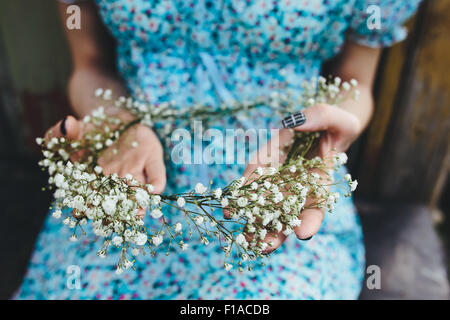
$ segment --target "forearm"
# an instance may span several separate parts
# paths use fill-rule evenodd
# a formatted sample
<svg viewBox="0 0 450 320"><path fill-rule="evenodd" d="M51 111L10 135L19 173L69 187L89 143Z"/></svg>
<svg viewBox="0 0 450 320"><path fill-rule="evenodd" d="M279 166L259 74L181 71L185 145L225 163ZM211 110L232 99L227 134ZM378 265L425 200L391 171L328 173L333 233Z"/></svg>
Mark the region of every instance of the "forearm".
<svg viewBox="0 0 450 320"><path fill-rule="evenodd" d="M374 107L372 92L371 88L364 84L358 84L356 90L358 90L359 94L357 99L349 99L341 103L339 106L345 110L355 115L359 120L361 125L360 134L368 125L372 116Z"/></svg>
<svg viewBox="0 0 450 320"><path fill-rule="evenodd" d="M340 105L345 110L355 115L360 120L360 130L359 134L367 127L373 112L373 105L372 88L374 81L381 49L377 49L361 46L355 43L347 42L341 54L337 60L332 71L334 76L338 76L344 81L350 82L353 79L357 80L358 84L356 88L359 92L359 96L357 100L349 99Z"/></svg>
<svg viewBox="0 0 450 320"><path fill-rule="evenodd" d="M115 99L121 96L126 96L127 91L122 81L115 75L108 71L93 67L82 67L80 68L75 68L68 85L68 93L71 104L74 111L80 118L90 114L95 109L102 105L105 109L105 113L112 115L120 115L121 119L128 120L133 119L130 113L118 108L114 106ZM111 89L113 93L111 100L107 101L101 100L94 94L96 88Z"/></svg>

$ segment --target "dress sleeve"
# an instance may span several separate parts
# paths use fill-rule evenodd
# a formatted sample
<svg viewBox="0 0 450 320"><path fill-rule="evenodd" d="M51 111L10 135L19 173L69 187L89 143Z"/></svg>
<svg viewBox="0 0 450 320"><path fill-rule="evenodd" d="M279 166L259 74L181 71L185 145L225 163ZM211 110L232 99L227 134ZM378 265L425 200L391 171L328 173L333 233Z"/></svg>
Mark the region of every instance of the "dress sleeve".
<svg viewBox="0 0 450 320"><path fill-rule="evenodd" d="M371 47L386 47L405 39L407 35L407 30L403 25L415 12L421 0L356 0L353 10L350 25L348 37L352 40L359 44Z"/></svg>

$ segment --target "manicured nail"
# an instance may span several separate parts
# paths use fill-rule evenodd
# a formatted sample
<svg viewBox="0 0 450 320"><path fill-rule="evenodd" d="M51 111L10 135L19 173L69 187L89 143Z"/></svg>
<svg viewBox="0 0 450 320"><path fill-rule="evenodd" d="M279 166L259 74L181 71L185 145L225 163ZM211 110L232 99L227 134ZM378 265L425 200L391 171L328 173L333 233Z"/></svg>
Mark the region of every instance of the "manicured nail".
<svg viewBox="0 0 450 320"><path fill-rule="evenodd" d="M66 136L67 132L66 127L66 121L67 117L65 117L61 123L60 126L60 130L63 135Z"/></svg>
<svg viewBox="0 0 450 320"><path fill-rule="evenodd" d="M282 125L283 123L284 128L292 128L297 127L305 123L306 119L304 112L300 111L299 112L292 114L282 120Z"/></svg>
<svg viewBox="0 0 450 320"><path fill-rule="evenodd" d="M303 239L299 239L303 241L308 241L312 239L313 236L310 236L310 237Z"/></svg>

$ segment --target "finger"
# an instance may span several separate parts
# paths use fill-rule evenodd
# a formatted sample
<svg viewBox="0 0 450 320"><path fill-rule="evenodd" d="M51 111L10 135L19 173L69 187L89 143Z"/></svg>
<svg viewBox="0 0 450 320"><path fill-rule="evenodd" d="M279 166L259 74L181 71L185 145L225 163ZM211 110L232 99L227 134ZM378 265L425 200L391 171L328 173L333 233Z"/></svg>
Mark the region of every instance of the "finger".
<svg viewBox="0 0 450 320"><path fill-rule="evenodd" d="M301 221L301 225L294 228L294 232L299 240L303 240L308 238L316 234L320 228L321 225L324 218L324 210L317 208L312 208L310 209L304 209L299 216L299 218Z"/></svg>
<svg viewBox="0 0 450 320"><path fill-rule="evenodd" d="M228 209L224 208L223 209L223 215L225 219L231 219L231 213Z"/></svg>
<svg viewBox="0 0 450 320"><path fill-rule="evenodd" d="M281 232L279 233L269 233L263 241L269 245L266 248L263 252L264 254L268 254L280 247L282 243L284 243L287 237Z"/></svg>
<svg viewBox="0 0 450 320"><path fill-rule="evenodd" d="M144 166L145 174L147 178L147 183L151 184L154 188L154 193L159 194L163 192L165 188L166 184L166 169L164 163L161 159L156 160L147 160Z"/></svg>
<svg viewBox="0 0 450 320"><path fill-rule="evenodd" d="M121 164L117 161L111 162L106 163L101 157L99 160L99 164L103 169L103 174L106 176L108 176L114 173L120 174L119 173Z"/></svg>
<svg viewBox="0 0 450 320"><path fill-rule="evenodd" d="M67 116L67 117L60 121L46 132L46 140L50 139L54 137L61 138L59 137L64 137L70 140L76 140L81 138L81 126L79 122L75 118L71 116Z"/></svg>
<svg viewBox="0 0 450 320"><path fill-rule="evenodd" d="M134 180L135 180L140 184L144 184L146 183L146 179L144 173L143 168L140 170L129 170L123 169L119 171L119 176L123 178L124 178L129 174L131 175Z"/></svg>
<svg viewBox="0 0 450 320"><path fill-rule="evenodd" d="M137 211L139 212L136 214L139 218L143 219L144 218L146 213L146 209L141 208Z"/></svg>
<svg viewBox="0 0 450 320"><path fill-rule="evenodd" d="M359 132L361 125L357 117L347 111L336 106L332 106L327 104L318 104L303 110L306 120L302 125L294 128L294 130L299 131L311 132L328 130L332 132L339 132L343 134L348 134L355 135Z"/></svg>

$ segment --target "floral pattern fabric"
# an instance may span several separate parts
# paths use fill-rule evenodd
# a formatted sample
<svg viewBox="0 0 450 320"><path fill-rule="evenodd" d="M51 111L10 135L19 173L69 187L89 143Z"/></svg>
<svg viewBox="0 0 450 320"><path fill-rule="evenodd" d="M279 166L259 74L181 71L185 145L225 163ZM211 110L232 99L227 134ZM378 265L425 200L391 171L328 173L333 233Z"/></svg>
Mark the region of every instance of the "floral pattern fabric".
<svg viewBox="0 0 450 320"><path fill-rule="evenodd" d="M376 47L387 46L404 39L406 33L401 24L415 11L419 1L371 0L179 0L96 0L100 14L118 44L118 68L132 94L141 95L153 103L171 101L187 112L196 102L216 108L232 99L242 100L266 94L274 90L291 90L295 93L301 92L301 83L319 75L322 63L339 52L346 38L366 46ZM319 233L309 241L298 241L293 235L273 254L264 267L259 265L253 272L223 271L223 254L217 244L192 245L185 253L175 249L168 257L162 251L154 258L149 255L138 257L137 270L118 275L114 274L117 251L100 260L95 254L100 245L89 229L80 242L69 242L70 230L49 216L39 237L26 277L16 297L22 299L303 299L356 299L363 280L364 252L361 227L352 200L343 196L333 214L327 214ZM163 140L167 158L168 183L165 193L177 193L193 189L195 183L212 181L215 187L223 186L242 175L245 164L216 164L207 165L189 164L173 161L177 158L172 153L177 141ZM259 109L249 116L233 115L213 122L210 126L222 131L231 128L279 128L280 120L267 107ZM367 28L367 9L371 4L380 8L380 30ZM79 268L80 288L67 285L73 279L67 274L69 265ZM256 146L247 146L245 137L240 137L232 150L244 150L247 156L256 150ZM179 218L171 212L165 212L172 220ZM159 123L155 127L161 130L167 124ZM341 178L346 170L341 170L335 178ZM146 216L146 224L156 223ZM181 124L173 123L169 131Z"/></svg>

